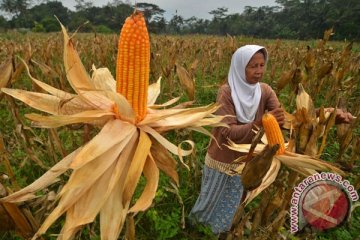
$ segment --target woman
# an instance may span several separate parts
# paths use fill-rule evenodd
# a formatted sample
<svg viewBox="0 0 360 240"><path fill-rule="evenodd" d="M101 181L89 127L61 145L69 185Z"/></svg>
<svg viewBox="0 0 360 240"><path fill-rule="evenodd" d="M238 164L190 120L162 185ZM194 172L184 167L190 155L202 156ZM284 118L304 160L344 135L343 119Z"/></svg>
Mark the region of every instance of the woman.
<svg viewBox="0 0 360 240"><path fill-rule="evenodd" d="M221 106L217 113L219 115L228 115L236 117L226 117L223 121L229 125L229 128L222 127L214 128L212 133L217 141L212 140L208 149L205 159L205 165L203 171L201 191L199 196L193 208L190 213L190 219L210 226L215 235L229 231L235 212L241 201L243 192L243 187L240 175L232 175L231 170L237 168L239 164L233 163L234 160L241 157L241 153L229 149L223 144L227 144L229 139L237 143L250 143L255 135L252 130L255 125L260 128L262 115L267 111L274 115L280 126L284 123L285 117L276 94L269 85L260 82L264 74L266 64L268 57L268 53L264 47L256 45L246 45L236 50L232 57L230 68L228 75L228 83L223 85L218 92L217 101ZM349 123L353 119L352 115L341 110L337 109L336 123ZM333 111L333 108L327 108L326 111Z"/></svg>
<svg viewBox="0 0 360 240"><path fill-rule="evenodd" d="M196 203L190 214L190 218L198 222L210 225L213 232L218 234L229 230L236 210L242 198L243 190L240 175L231 175L230 169L234 169L239 165L232 162L241 156L241 153L233 151L224 146L230 139L237 143L250 143L255 134L252 130L255 125L261 127L261 117L266 111L270 111L276 118L280 125L284 123L284 114L276 95L269 85L260 82L264 74L268 55L264 47L256 45L245 45L237 50L232 56L230 68L228 76L228 83L223 85L218 92L217 102L222 105L217 114L222 115L229 115L237 117L225 117L224 122L228 124L229 128L220 127L213 130L213 134L217 141L212 140L205 158L205 164L203 172L201 191Z"/></svg>

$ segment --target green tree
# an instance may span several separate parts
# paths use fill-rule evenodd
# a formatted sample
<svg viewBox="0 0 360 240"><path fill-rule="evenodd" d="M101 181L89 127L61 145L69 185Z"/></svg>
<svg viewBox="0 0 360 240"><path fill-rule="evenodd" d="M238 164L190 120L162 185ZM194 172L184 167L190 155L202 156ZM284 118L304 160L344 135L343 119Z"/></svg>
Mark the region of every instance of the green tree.
<svg viewBox="0 0 360 240"><path fill-rule="evenodd" d="M166 32L166 28L167 24L165 18L163 17L156 17L155 16L154 21L151 22L151 29L149 29L150 32L159 33L164 33Z"/></svg>
<svg viewBox="0 0 360 240"><path fill-rule="evenodd" d="M8 28L9 26L8 27L8 22L5 17L1 16L0 17L0 30L4 30Z"/></svg>
<svg viewBox="0 0 360 240"><path fill-rule="evenodd" d="M155 19L152 18L161 17L162 17L165 10L162 9L158 6L154 4L141 2L136 4L136 8L143 12L145 18L148 23Z"/></svg>
<svg viewBox="0 0 360 240"><path fill-rule="evenodd" d="M212 33L224 35L228 33L228 22L226 19L228 15L226 13L228 12L228 8L222 7L220 8L218 8L209 12L212 16L213 14L213 19L211 24L210 26Z"/></svg>
<svg viewBox="0 0 360 240"><path fill-rule="evenodd" d="M58 21L53 17L46 17L42 19L41 23L43 26L46 32L53 32L60 31L60 27Z"/></svg>
<svg viewBox="0 0 360 240"><path fill-rule="evenodd" d="M90 8L93 7L93 3L91 1L81 0L75 0L76 3L75 8L78 11L82 11Z"/></svg>
<svg viewBox="0 0 360 240"><path fill-rule="evenodd" d="M0 9L11 14L15 14L13 15L18 16L21 14L24 14L31 4L31 0L1 0L0 3Z"/></svg>
<svg viewBox="0 0 360 240"><path fill-rule="evenodd" d="M32 19L32 21L36 21L44 24L44 20L45 22L44 28L45 27L46 29L45 25L49 25L51 21L52 23L57 22L54 16L56 16L62 23L66 25L68 24L70 20L71 12L68 8L64 7L61 2L55 1L48 1L48 2L37 5L32 8L28 11ZM57 25L59 25L58 22ZM48 28L47 31L49 31Z"/></svg>
<svg viewBox="0 0 360 240"><path fill-rule="evenodd" d="M182 16L175 14L169 22L168 26L170 34L171 33L173 33L180 34L183 27L184 22L184 18Z"/></svg>
<svg viewBox="0 0 360 240"><path fill-rule="evenodd" d="M41 23L36 22L35 21L34 26L32 29L33 32L44 32L46 31L44 27Z"/></svg>
<svg viewBox="0 0 360 240"><path fill-rule="evenodd" d="M89 24L80 30L84 31L91 31L91 28L88 27L91 25L96 26L102 25L107 27L113 31L119 31L121 28L127 16L128 18L134 10L130 5L122 3L123 2L113 1L112 3L108 3L106 6L100 7L90 7L80 11L75 12L72 16L72 20L68 27L71 29L75 29L86 21L90 21L90 25Z"/></svg>

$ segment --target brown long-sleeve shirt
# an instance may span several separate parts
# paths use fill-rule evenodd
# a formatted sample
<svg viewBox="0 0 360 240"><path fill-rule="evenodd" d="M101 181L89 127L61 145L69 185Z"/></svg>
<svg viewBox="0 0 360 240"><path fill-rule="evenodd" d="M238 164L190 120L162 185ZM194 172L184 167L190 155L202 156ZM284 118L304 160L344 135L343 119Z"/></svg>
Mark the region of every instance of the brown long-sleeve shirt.
<svg viewBox="0 0 360 240"><path fill-rule="evenodd" d="M224 117L223 122L228 124L230 128L218 127L213 129L212 133L218 142L219 146L212 139L208 149L208 153L214 160L226 163L230 163L236 159L243 155L243 154L227 148L224 144L228 144L228 139L230 139L236 143L246 143L250 144L255 134L252 130L254 122L244 124L239 122L236 117L235 108L231 95L231 91L228 84L224 84L219 90L217 98L217 102L222 105L215 114L220 115L230 115L234 117ZM270 86L264 83L260 83L261 87L261 93L262 93L258 109L254 121L259 121L266 110L270 111L281 106L276 95Z"/></svg>

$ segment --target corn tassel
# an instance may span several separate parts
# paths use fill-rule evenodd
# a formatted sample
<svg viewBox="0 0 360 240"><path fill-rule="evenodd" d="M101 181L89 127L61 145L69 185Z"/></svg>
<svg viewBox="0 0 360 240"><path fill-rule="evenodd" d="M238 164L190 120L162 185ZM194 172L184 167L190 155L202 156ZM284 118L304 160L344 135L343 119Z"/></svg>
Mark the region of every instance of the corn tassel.
<svg viewBox="0 0 360 240"><path fill-rule="evenodd" d="M133 108L133 109L136 114L136 122L140 122L146 115L147 107L147 97L149 77L150 59L150 47L149 36L143 15L139 12L136 12L127 18L122 28L118 45L118 52L116 70L117 92L121 94L126 98Z"/></svg>
<svg viewBox="0 0 360 240"><path fill-rule="evenodd" d="M278 123L274 116L271 114L268 113L264 114L262 118L262 122L265 132L268 142L270 146L274 146L275 144L279 144L279 148L276 154L279 155L284 153L285 152L285 148L284 139Z"/></svg>

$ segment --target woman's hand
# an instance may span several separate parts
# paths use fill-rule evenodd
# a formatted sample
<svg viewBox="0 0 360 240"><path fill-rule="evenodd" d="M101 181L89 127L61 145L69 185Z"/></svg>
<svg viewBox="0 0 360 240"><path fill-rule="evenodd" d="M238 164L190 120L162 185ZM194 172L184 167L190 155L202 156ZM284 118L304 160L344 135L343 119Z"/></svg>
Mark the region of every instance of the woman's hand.
<svg viewBox="0 0 360 240"><path fill-rule="evenodd" d="M356 118L352 115L352 114L341 109L336 109L336 117L335 122L336 124L347 123L351 123L352 120ZM325 113L330 112L331 114L334 110L334 108L325 108L324 111Z"/></svg>
<svg viewBox="0 0 360 240"><path fill-rule="evenodd" d="M280 126L281 126L285 123L285 119L284 110L281 108L278 108L274 109L268 112L269 113L273 115L276 119ZM263 126L262 125L262 120L257 120L259 121L254 121L254 124L259 127Z"/></svg>
<svg viewBox="0 0 360 240"><path fill-rule="evenodd" d="M285 117L284 110L281 108L276 108L268 112L271 114L275 117L280 126L282 126L285 122Z"/></svg>

